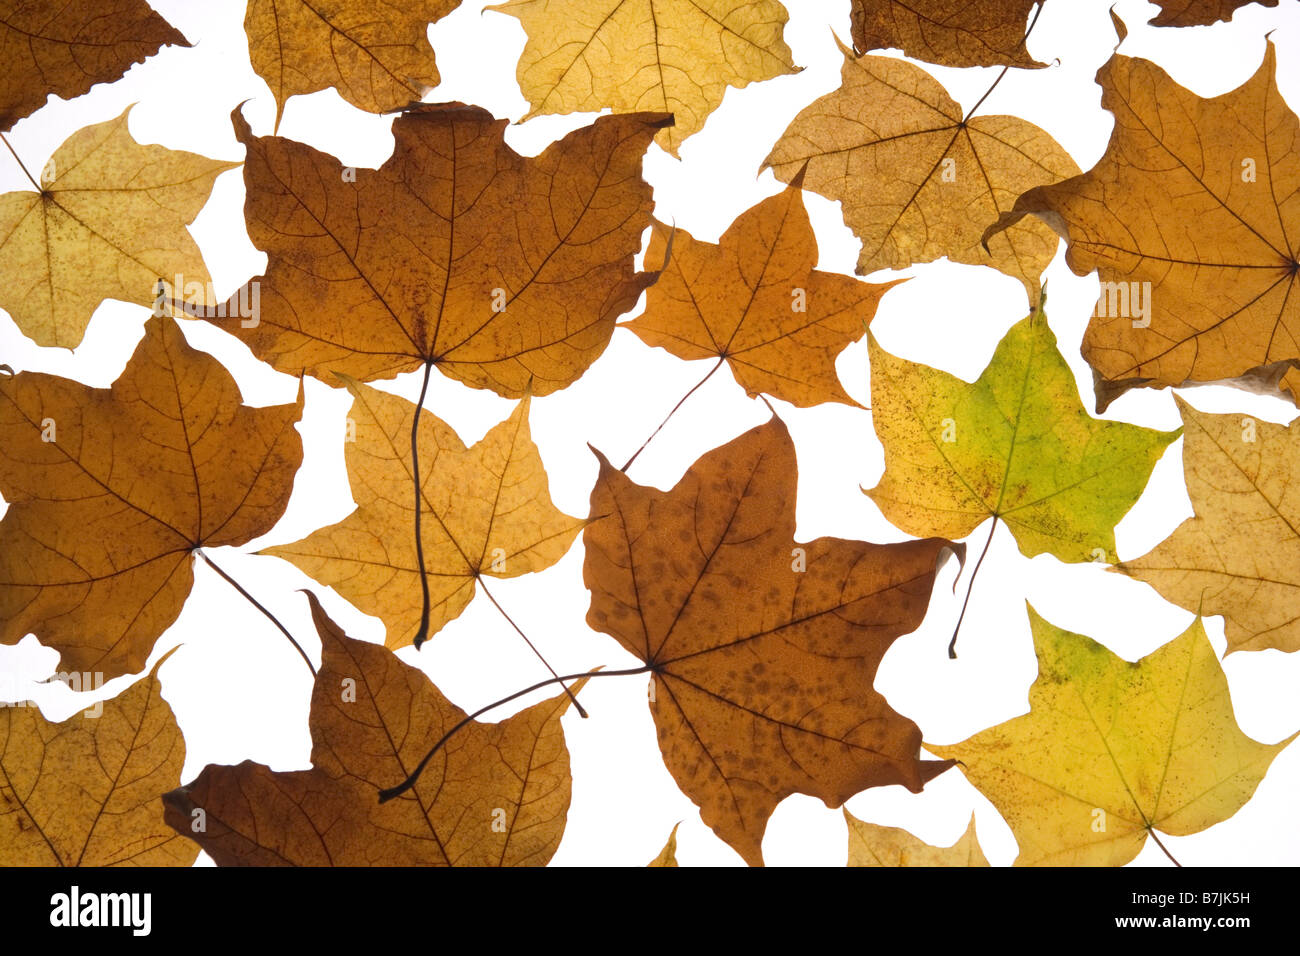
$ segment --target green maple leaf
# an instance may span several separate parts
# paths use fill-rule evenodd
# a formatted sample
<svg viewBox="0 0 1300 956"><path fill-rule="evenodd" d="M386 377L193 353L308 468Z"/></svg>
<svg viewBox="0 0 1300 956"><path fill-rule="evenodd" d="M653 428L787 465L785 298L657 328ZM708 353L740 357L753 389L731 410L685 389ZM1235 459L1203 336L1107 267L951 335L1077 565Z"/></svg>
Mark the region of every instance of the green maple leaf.
<svg viewBox="0 0 1300 956"><path fill-rule="evenodd" d="M987 368L974 383L888 354L869 333L873 422L885 452L885 471L878 486L866 491L890 522L913 536L964 538L988 518L1002 519L1027 557L1047 552L1066 562L1115 561L1113 528L1138 499L1158 458L1182 430L1168 432L1091 418L1082 406L1075 382L1041 310L1017 323L1000 342Z"/></svg>

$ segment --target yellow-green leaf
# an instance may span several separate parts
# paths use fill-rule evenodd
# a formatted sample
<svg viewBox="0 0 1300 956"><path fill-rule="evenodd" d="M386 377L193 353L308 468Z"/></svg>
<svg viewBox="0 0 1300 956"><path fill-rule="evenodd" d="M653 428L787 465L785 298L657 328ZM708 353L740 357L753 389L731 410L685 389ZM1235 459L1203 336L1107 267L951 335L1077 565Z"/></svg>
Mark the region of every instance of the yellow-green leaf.
<svg viewBox="0 0 1300 956"><path fill-rule="evenodd" d="M1178 836L1196 833L1230 817L1251 798L1274 757L1296 737L1269 746L1245 736L1235 721L1226 677L1198 618L1181 636L1132 664L1087 636L1066 632L1028 610L1040 671L1029 693L1030 712L951 746L925 745L934 755L959 760L966 777L1000 809L1021 849L1015 865L1123 865L1138 855L1150 830Z"/></svg>
<svg viewBox="0 0 1300 956"><path fill-rule="evenodd" d="M885 452L885 471L878 485L867 492L891 523L912 535L963 538L989 517L1003 520L1027 557L1047 552L1066 562L1115 561L1114 526L1138 499L1162 450L1180 434L1091 418L1081 404L1074 379L1041 310L1015 324L999 344L989 365L974 383L888 354L869 333L873 422Z"/></svg>

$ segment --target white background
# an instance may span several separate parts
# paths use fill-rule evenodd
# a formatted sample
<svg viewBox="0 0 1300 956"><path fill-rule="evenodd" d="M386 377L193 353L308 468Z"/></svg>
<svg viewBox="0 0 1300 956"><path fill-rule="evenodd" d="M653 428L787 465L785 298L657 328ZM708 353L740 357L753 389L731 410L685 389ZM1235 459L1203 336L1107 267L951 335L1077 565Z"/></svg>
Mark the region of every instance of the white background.
<svg viewBox="0 0 1300 956"><path fill-rule="evenodd" d="M1193 618L1141 584L1095 566L1021 557L1009 532L999 529L977 584L954 662L944 653L966 582L953 594L955 563L941 573L926 623L894 644L880 668L876 686L936 744L948 744L1027 711L1027 690L1036 673L1024 602L1061 627L1093 636L1130 661L1180 634ZM187 741L186 782L206 764L254 759L283 771L309 766L309 673L280 633L201 563L193 593L177 623L159 639L150 664L178 642L186 645L161 669L164 691ZM55 99L7 135L34 172L69 134L137 102L129 125L137 140L240 161L228 116L241 102L255 133L271 133L274 100L249 65L241 4L155 0L154 6L195 45L166 49L118 81L70 102ZM643 865L657 853L677 821L682 865L742 863L699 819L697 809L676 787L659 756L642 676L593 680L583 694L591 718L564 717L574 774L572 809L555 864ZM653 146L644 162L660 218L713 242L738 214L782 187L769 173L753 174L797 111L838 86L841 60L831 30L848 42L848 0L797 0L785 35L803 72L733 91L675 159ZM628 457L712 362L684 363L619 329L601 359L572 388L534 402L531 423L559 508L584 516L596 470L588 441L616 461ZM384 627L278 559L252 555L258 547L296 540L352 510L341 441L347 394L308 379L303 462L288 511L272 534L241 549L217 549L212 556L276 613L316 659L320 649L300 588L313 587L349 635L380 642ZM885 296L872 328L885 349L973 380L1027 305L1021 284L992 270L943 262L908 269L915 278ZM1116 44L1105 0L1048 2L1028 45L1051 68L1010 72L980 111L1015 114L1045 127L1086 171L1104 152L1112 123L1092 77ZM794 436L799 458L798 539L832 535L884 542L903 539L859 490L877 483L884 463L867 410L830 405L802 411L773 401ZM1131 30L1122 52L1152 59L1198 95L1217 95L1240 85L1259 67L1269 29L1278 47L1279 85L1292 106L1300 105L1300 16L1293 0L1276 9L1247 6L1228 25L1159 30L1142 25L1156 10L1142 0L1121 0L1116 9ZM399 652L469 711L548 675L484 596L418 651ZM637 665L612 639L586 628L581 539L558 565L540 574L490 584L495 594L561 673ZM513 75L525 37L517 21L469 0L429 31L444 82L428 99L471 101L512 120L527 112ZM1300 863L1300 747L1279 755L1251 802L1229 820L1197 835L1164 840L1183 865ZM915 796L896 786L864 792L847 803L858 817L911 830L938 846L954 842L974 811L981 842L994 865L1014 860L1015 840L993 807L953 769ZM629 475L644 484L670 488L697 457L766 419L767 411L720 369L639 458ZM36 348L0 311L0 363L71 376L102 388L119 374L139 339L148 309L106 301L76 352ZM1224 662L1239 723L1251 737L1271 744L1300 728L1300 654L1238 652ZM330 91L289 100L279 132L359 166L378 166L392 153L391 119L361 113ZM193 229L222 299L266 266L244 231L242 171L220 176ZM771 819L763 847L768 864L844 865L846 836L841 813L798 794L782 803ZM1141 500L1116 530L1120 558L1141 556L1192 513L1182 482L1180 440L1166 452ZM1098 290L1096 276L1074 277L1060 253L1049 271L1049 319L1091 410L1091 375L1077 349ZM297 381L256 361L239 341L205 322L185 322L186 337L231 368L249 405L291 402ZM509 412L512 403L434 375L426 405L472 443ZM805 193L820 244L820 269L851 274L859 245L840 220L838 204ZM1183 393L1196 407L1287 423L1296 413L1288 402L1207 386ZM1137 389L1115 402L1104 417L1170 430L1180 424L1171 393ZM56 655L30 637L0 652L6 683L41 680L56 670ZM541 117L506 131L511 146L530 155L592 116ZM998 70L927 67L969 109ZM850 395L870 404L865 344L845 349L837 368ZM66 687L30 684L17 690L59 721L78 709ZM7 152L0 160L0 190L30 188ZM414 400L420 383L414 373L381 385ZM1135 863L1170 865L1151 840ZM1206 627L1221 654L1222 620L1210 618ZM109 683L96 697L114 696L136 677ZM973 558L988 531L984 525L970 538Z"/></svg>

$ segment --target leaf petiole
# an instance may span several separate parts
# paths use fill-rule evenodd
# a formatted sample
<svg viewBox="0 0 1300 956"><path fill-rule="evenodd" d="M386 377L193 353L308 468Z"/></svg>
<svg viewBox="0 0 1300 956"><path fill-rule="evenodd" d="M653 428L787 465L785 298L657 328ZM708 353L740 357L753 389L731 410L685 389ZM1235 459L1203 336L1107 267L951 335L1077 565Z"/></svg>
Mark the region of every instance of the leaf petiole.
<svg viewBox="0 0 1300 956"><path fill-rule="evenodd" d="M384 803L402 794L415 785L427 764L453 735L484 713L532 692L552 684L596 677L630 676L649 672L654 668L647 664L639 667L619 670L605 670L599 669L546 679L482 707L466 716L445 733L430 749L406 779L397 786L379 791L379 803Z"/></svg>
<svg viewBox="0 0 1300 956"><path fill-rule="evenodd" d="M255 598L231 576L211 559L201 548L196 548L193 553L204 560L219 575L274 624L291 643L303 659L315 679L317 673L315 668L305 651L279 619Z"/></svg>

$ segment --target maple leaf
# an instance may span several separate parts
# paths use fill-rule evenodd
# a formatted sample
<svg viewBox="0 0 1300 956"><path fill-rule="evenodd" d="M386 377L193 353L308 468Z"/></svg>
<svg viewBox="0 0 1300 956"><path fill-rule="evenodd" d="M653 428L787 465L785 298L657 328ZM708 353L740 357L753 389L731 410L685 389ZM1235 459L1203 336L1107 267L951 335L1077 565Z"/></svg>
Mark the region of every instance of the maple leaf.
<svg viewBox="0 0 1300 956"><path fill-rule="evenodd" d="M1143 556L1117 565L1115 570L1147 582L1169 600L1197 614L1224 614L1227 652L1273 648L1287 652L1300 650L1300 572L1300 514L1290 494L1300 456L1300 431L1238 415L1215 415L1199 411L1176 397L1184 422L1183 470L1195 516L1184 521L1170 537Z"/></svg>
<svg viewBox="0 0 1300 956"><path fill-rule="evenodd" d="M783 798L795 792L816 796L834 808L866 787L900 784L915 792L949 764L920 760L917 725L894 711L872 685L878 664L895 638L918 627L926 611L938 562L952 542L937 538L886 545L832 538L794 543L797 469L793 444L782 421L775 417L697 460L671 492L636 485L599 455L600 472L590 500L593 520L584 530L584 579L592 595L587 621L647 664L654 682L650 706L666 765L683 791L701 808L702 819L750 865L762 865L761 842L769 816Z"/></svg>
<svg viewBox="0 0 1300 956"><path fill-rule="evenodd" d="M571 792L569 757L560 722L570 699L563 695L540 702L494 725L470 720L421 671L406 664L382 646L350 639L324 612L314 595L307 593L322 646L322 663L313 688L309 725L313 743L311 769L285 772L247 761L235 766L207 765L195 781L163 796L166 823L197 842L219 865L396 866L400 865L541 866L553 856L563 833ZM451 734L413 787L399 798L380 804L377 790L406 777L420 761L429 740ZM204 830L191 826L198 809L203 810Z"/></svg>
<svg viewBox="0 0 1300 956"><path fill-rule="evenodd" d="M986 369L974 383L889 354L869 335L873 422L885 454L885 471L879 483L867 492L889 521L909 534L964 538L989 517L1005 522L1026 557L1048 552L1066 563L1096 560L1116 561L1113 528L1137 500L1163 450L1181 434L1091 418L1082 406L1072 374L1060 353L1044 314L1040 311L1021 320L1003 337Z"/></svg>
<svg viewBox="0 0 1300 956"><path fill-rule="evenodd" d="M401 3L369 0L249 0L244 22L253 69L269 84L275 98L277 129L288 97L334 87L345 100L363 111L389 113L420 99L441 81L427 35L429 24L443 18L459 5L460 0L407 0Z"/></svg>
<svg viewBox="0 0 1300 956"><path fill-rule="evenodd" d="M1003 813L1021 848L1015 865L1123 865L1138 855L1150 831L1180 836L1196 833L1231 816L1250 799L1274 757L1296 737L1269 746L1255 742L1240 731L1234 717L1226 678L1198 617L1182 635L1135 663L1125 661L1091 638L1055 627L1027 608L1040 671L1029 692L1029 713L984 731L957 745L938 747L926 743L929 752L960 761L966 777Z"/></svg>
<svg viewBox="0 0 1300 956"><path fill-rule="evenodd" d="M1181 87L1152 62L1114 55L1096 74L1103 90L1102 105L1115 115L1115 126L1105 154L1092 169L1080 176L1027 191L988 231L989 237L1031 212L1055 224L1068 241L1067 264L1079 275L1098 270L1103 292L1083 340L1082 353L1095 372L1098 411L1132 387L1230 380L1286 390L1294 401L1300 384L1300 267L1294 237L1300 233L1300 123L1276 90L1274 46L1270 40L1260 69L1242 87L1206 100Z"/></svg>
<svg viewBox="0 0 1300 956"><path fill-rule="evenodd" d="M656 137L658 144L676 157L683 140L702 128L708 115L721 104L726 89L798 72L782 34L789 14L778 0L513 0L484 8L519 18L528 37L517 67L517 82L532 108L524 120L540 115L611 109L618 114L653 108L675 115L675 125L664 128Z"/></svg>
<svg viewBox="0 0 1300 956"><path fill-rule="evenodd" d="M97 389L55 376L32 372L0 377L0 493L10 505L0 522L0 643L15 644L29 632L60 653L63 668L114 677L141 670L157 637L176 619L193 583L193 553L198 547L240 545L269 532L284 510L303 451L294 427L304 408L301 387L296 403L256 409L243 406L237 384L213 357L190 348L173 319L158 316L147 321L143 338L121 375L109 389Z"/></svg>
<svg viewBox="0 0 1300 956"><path fill-rule="evenodd" d="M0 866L191 866L199 848L177 837L160 819L157 802L162 794L178 784L185 754L184 741L172 711L162 696L158 671L169 650L148 675L115 698L95 704L99 712L79 713L61 723L47 721L32 702L0 706Z"/></svg>
<svg viewBox="0 0 1300 956"><path fill-rule="evenodd" d="M677 831L680 824L675 824L663 849L647 866L651 868L666 867L671 867L675 868L679 866L676 857Z"/></svg>
<svg viewBox="0 0 1300 956"><path fill-rule="evenodd" d="M885 827L865 822L855 817L845 808L843 812L848 829L848 867L989 867L988 862L977 840L974 814L964 834L950 847L938 848L925 843L904 829Z"/></svg>
<svg viewBox="0 0 1300 956"><path fill-rule="evenodd" d="M245 214L251 239L270 256L266 274L254 280L260 303L258 322L216 322L281 371L307 373L332 383L332 370L363 380L394 376L431 362L451 378L510 397L547 394L574 382L607 346L618 316L632 307L655 274L635 272L633 261L650 218L651 189L640 176L643 151L666 118L657 114L604 117L554 143L536 158L521 157L503 142L505 124L478 107L444 103L406 111L394 122L395 154L378 170L344 168L334 157L279 137L255 137L239 114L232 115L238 139L247 146ZM239 314L233 304L251 297L251 286L232 297L226 315Z"/></svg>
<svg viewBox="0 0 1300 956"><path fill-rule="evenodd" d="M187 40L143 0L7 0L0 9L0 58L7 68L0 80L0 132L6 131L44 105L50 93L68 100L88 92L95 84L116 81L134 64L144 60L164 45L190 46Z"/></svg>
<svg viewBox="0 0 1300 956"><path fill-rule="evenodd" d="M159 295L159 285L193 305L204 305L211 281L199 250L185 228L206 204L215 176L240 164L136 142L128 130L129 106L118 118L78 130L57 149L46 168L54 174L40 192L24 190L0 195L0 306L8 311L20 329L39 345L73 348L81 342L93 312L105 298L152 306ZM174 277L183 276L186 289L174 289Z"/></svg>
<svg viewBox="0 0 1300 956"><path fill-rule="evenodd" d="M815 236L802 200L798 177L784 192L764 200L737 218L716 245L698 241L681 229L671 231L671 254L665 225L655 222L646 262L666 262L655 285L648 290L645 312L625 325L648 345L662 347L681 359L725 358L735 377L751 397L763 392L804 407L831 400L856 405L840 384L833 363L844 347L862 337L882 295L896 282L877 285L814 269L818 253Z"/></svg>
<svg viewBox="0 0 1300 956"><path fill-rule="evenodd" d="M860 276L884 268L899 269L947 256L953 262L990 266L1023 282L1031 303L1037 302L1041 274L1056 253L1057 237L1044 223L1028 223L997 237L986 249L981 243L985 225L995 222L1028 188L1075 175L1079 170L1070 157L1045 131L1015 116L967 116L941 85L924 70L900 59L855 55L841 44L844 58L841 87L815 101L796 116L762 164L787 183L806 167L804 187L841 203L845 223L863 243L856 270Z"/></svg>
<svg viewBox="0 0 1300 956"><path fill-rule="evenodd" d="M1044 64L1033 59L1024 48L1029 12L1040 0L1001 0L976 4L957 0L852 0L851 17L853 43L859 54L874 49L897 48L912 58L953 67L991 66L1001 65L1040 69Z"/></svg>
<svg viewBox="0 0 1300 956"><path fill-rule="evenodd" d="M528 428L529 398L474 446L468 449L450 427L427 410L420 413L419 434L423 564L431 595L430 636L460 614L472 599L479 576L512 577L548 568L564 555L584 523L557 510L550 499L546 472ZM260 552L289 560L318 582L332 587L361 610L380 617L386 624L388 648L411 645L422 620L421 566L414 543L414 485L409 434L415 406L408 401L341 376L354 398L355 439L345 445L346 464L357 508L343 520L294 543L267 548Z"/></svg>
<svg viewBox="0 0 1300 956"><path fill-rule="evenodd" d="M1155 26L1173 26L1178 27L1204 25L1230 20L1236 10L1253 2L1258 2L1261 7L1276 7L1279 0L1150 0L1160 9L1160 13L1150 22Z"/></svg>

